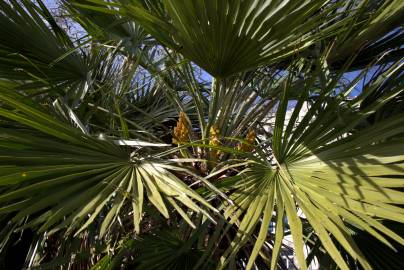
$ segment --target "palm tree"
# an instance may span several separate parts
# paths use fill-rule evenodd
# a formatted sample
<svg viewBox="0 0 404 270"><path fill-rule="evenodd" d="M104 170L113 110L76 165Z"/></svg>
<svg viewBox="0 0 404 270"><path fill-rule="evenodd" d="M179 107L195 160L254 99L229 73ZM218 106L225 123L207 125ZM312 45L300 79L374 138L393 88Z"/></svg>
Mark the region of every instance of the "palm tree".
<svg viewBox="0 0 404 270"><path fill-rule="evenodd" d="M85 0L61 1L59 12L50 12L41 0L0 1L0 266L6 269L245 269L402 269L404 202L403 30L404 2L399 0L290 1L286 0L159 0ZM11 256L22 258L20 262L12 261Z"/></svg>

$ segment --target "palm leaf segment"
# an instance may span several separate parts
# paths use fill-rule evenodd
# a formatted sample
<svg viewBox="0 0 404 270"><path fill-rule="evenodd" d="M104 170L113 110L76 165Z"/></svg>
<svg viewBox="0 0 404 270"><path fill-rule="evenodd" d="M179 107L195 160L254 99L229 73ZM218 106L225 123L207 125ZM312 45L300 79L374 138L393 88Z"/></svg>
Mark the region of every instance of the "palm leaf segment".
<svg viewBox="0 0 404 270"><path fill-rule="evenodd" d="M208 215L205 210L198 206L197 202L210 207L208 203L193 191L166 168L175 169L166 162L146 157L136 157L129 151L108 141L96 139L51 117L30 101L14 92L2 87L0 99L10 109L0 108L0 115L30 128L17 130L2 129L0 139L0 165L1 169L0 182L3 191L0 197L0 211L4 218L10 218L12 224L20 224L27 216L30 221L22 227L40 227L38 231L55 231L67 227L69 232L80 232L93 222L107 204L112 206L108 213L103 212L105 216L100 228L100 234L103 235L117 216L125 202L131 203L133 210L133 219L136 232L140 231L143 201L147 199L166 217L170 216L167 203L179 211L182 216L193 226L186 213L179 205L183 204L198 213L202 212Z"/></svg>
<svg viewBox="0 0 404 270"><path fill-rule="evenodd" d="M123 1L121 6L117 3L113 3L114 9L119 8L121 13L131 17L148 31L155 39L176 50L189 59L197 64L215 77L224 77L265 64L272 63L308 47L316 41L327 36L346 23L349 18L341 20L335 24L327 25L333 17L329 15L338 7L334 4L328 4L329 0L313 1L289 1L279 0L275 1L265 0L220 1L214 0L183 1L178 0L165 0L160 3L149 1L135 1L129 2ZM86 6L91 9L103 10L99 7ZM103 11L110 13L114 12L111 8ZM96 2L101 4L112 5L101 1ZM316 33L312 33L316 29Z"/></svg>
<svg viewBox="0 0 404 270"><path fill-rule="evenodd" d="M403 143L404 119L402 114L387 119L367 128L353 132L355 126L400 93L402 89L386 93L370 106L360 112L344 111L337 112L337 108L354 108L371 92L384 82L381 78L367 92L349 101L345 100L356 81L343 94L330 99L324 91L312 105L299 124L297 120L303 104L307 97L307 93L303 92L288 123L284 120L288 101L288 90L284 94L278 107L273 140L273 157L269 161L265 155L261 156L261 161L251 161L251 166L229 181L233 184L236 191L229 197L235 201L235 206L227 208L225 215L238 225L240 231L222 258L222 268L231 261L243 245L249 240L259 222L260 228L247 268L251 269L262 246L267 241L268 227L275 213L274 221L276 225L271 265L271 269L275 269L286 225L290 228L297 257L301 268L307 268L303 248L304 239L303 228L309 223L320 240L324 248L341 269L349 269L335 244L334 239L355 259L366 269L372 268L353 240L348 227L353 226L370 234L394 250L393 245L387 240L386 236L404 245L404 239L384 225L381 220L404 222L404 209L398 206L404 204L404 194L396 188L403 188L403 179L397 176L402 175L404 168ZM399 63L391 67L385 74L399 74ZM287 225L283 218L287 215ZM349 122L342 121L349 118ZM239 223L235 222L242 217Z"/></svg>
<svg viewBox="0 0 404 270"><path fill-rule="evenodd" d="M55 86L64 87L70 87L75 90L84 88L87 80L89 69L84 53L79 53L75 48L75 46L63 29L58 26L55 20L41 1L37 1L39 5L35 5L30 1L25 0L20 2L13 0L9 1L1 1L0 6L0 77L20 81L25 84L29 84L29 88L34 88Z"/></svg>

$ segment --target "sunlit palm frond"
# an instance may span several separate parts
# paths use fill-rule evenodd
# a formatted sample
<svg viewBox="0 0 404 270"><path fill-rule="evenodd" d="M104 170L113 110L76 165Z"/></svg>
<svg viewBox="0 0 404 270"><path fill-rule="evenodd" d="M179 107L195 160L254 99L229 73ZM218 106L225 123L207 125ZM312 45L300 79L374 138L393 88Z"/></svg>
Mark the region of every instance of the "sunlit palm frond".
<svg viewBox="0 0 404 270"><path fill-rule="evenodd" d="M404 239L384 225L380 220L404 221L404 210L397 205L403 204L403 193L397 189L403 187L402 175L404 157L401 150L403 142L403 115L398 115L388 118L362 130L354 131L354 127L403 90L399 89L382 96L364 111L354 111L363 99L362 95L350 100L346 98L352 88L348 88L335 97L330 97L324 92L318 97L300 122L296 122L305 98L299 99L291 117L285 124L285 114L288 102L287 90L280 102L276 118L272 148L272 157L261 156L262 162L254 162L236 177L232 187L237 189L230 197L236 204L225 211L228 217L237 224L239 231L233 243L223 255L222 268L231 261L240 249L250 238L259 223L260 230L247 268L251 269L262 245L266 241L269 223L273 220L276 224L276 232L273 246L271 268L275 268L283 235L285 224L290 228L300 268L306 268L303 250L303 222L309 222L327 252L340 268L349 269L336 247L335 241L366 269L371 267L351 236L347 224L367 232L388 246L393 248L386 236L403 245ZM399 76L399 62L384 72L392 77ZM349 113L335 110L342 107L351 108ZM287 222L282 218L286 214ZM272 211L277 212L274 218ZM386 83L382 79L379 84ZM374 84L372 90L377 88Z"/></svg>
<svg viewBox="0 0 404 270"><path fill-rule="evenodd" d="M336 23L329 25L336 16L334 13L339 6L328 1L254 1L250 0L240 1L196 1L186 2L174 0L167 0L157 7L157 3L148 2L145 4L140 1L134 1L130 3L123 1L122 6L118 3L111 4L114 8L118 8L120 13L132 18L142 26L160 42L174 49L216 77L224 77L262 65L276 62L299 51L305 49L316 41L332 34L345 25L350 18L340 20ZM98 8L97 11L112 13L117 9ZM79 5L95 10L94 6L81 4ZM102 1L96 2L108 6L109 4Z"/></svg>
<svg viewBox="0 0 404 270"><path fill-rule="evenodd" d="M67 228L69 232L78 233L92 223L107 203L113 203L100 228L100 234L103 235L117 216L124 203L133 204L133 220L136 231L139 232L143 214L142 205L145 200L149 200L166 218L170 217L168 204L180 211L182 216L193 226L180 204L190 207L194 212L208 214L203 208L211 208L208 203L168 170L169 163L152 157L148 151L132 149L127 146L120 146L107 139L101 140L90 136L55 119L23 97L6 89L2 88L0 99L7 106L0 110L0 115L30 128L15 130L2 129L1 160L2 160L0 185L5 188L0 199L2 206L0 210L2 214L10 213L11 223L18 223L28 217L29 222L22 227L36 227L40 232L57 230ZM197 203L205 205L202 209Z"/></svg>

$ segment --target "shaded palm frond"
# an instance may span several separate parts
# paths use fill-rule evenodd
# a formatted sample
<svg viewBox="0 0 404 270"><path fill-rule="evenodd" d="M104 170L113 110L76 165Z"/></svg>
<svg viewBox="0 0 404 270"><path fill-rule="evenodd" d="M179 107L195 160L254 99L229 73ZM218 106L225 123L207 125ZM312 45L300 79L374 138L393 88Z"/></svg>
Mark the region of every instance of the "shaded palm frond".
<svg viewBox="0 0 404 270"><path fill-rule="evenodd" d="M39 5L35 5L32 1L23 1L19 2L14 1L3 1L0 5L0 77L6 79L19 81L23 84L28 84L29 88L52 87L66 85L73 87L84 89L88 75L88 68L85 55L82 51L76 50L75 46L63 29L59 26L41 1L37 1Z"/></svg>

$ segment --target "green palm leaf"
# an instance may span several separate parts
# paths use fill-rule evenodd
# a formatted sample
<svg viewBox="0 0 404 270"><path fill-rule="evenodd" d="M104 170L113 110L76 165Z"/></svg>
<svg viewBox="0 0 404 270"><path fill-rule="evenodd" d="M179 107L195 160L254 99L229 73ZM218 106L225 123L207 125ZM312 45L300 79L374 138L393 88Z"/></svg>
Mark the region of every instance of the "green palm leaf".
<svg viewBox="0 0 404 270"><path fill-rule="evenodd" d="M404 244L402 229L404 222L403 198L404 152L403 72L401 19L404 5L400 0L295 1L291 0L158 0L88 0L62 1L56 12L50 12L42 1L12 0L0 2L0 267L9 268L9 254L21 254L23 268L100 269L134 268L146 269L287 269L290 262L300 269L308 269L316 261L322 269L350 269L400 268L399 254ZM214 220L210 214L221 212Z"/></svg>
<svg viewBox="0 0 404 270"><path fill-rule="evenodd" d="M139 233L143 212L142 206L146 198L168 219L169 211L167 205L171 205L180 211L183 216L193 226L192 222L178 204L179 203L198 213L208 214L198 203L212 209L208 203L168 170L169 163L146 155L142 156L125 147L119 146L107 140L98 140L53 118L22 96L2 87L0 99L7 107L0 108L0 115L30 128L21 127L14 131L2 127L1 136L0 159L1 165L0 186L5 188L0 197L2 215L10 213L11 222L17 223L29 216L29 222L22 227L38 227L40 232L57 230L67 228L69 232L78 233L86 228L101 212L108 203L112 206L105 216L100 228L100 234L104 235L112 223L117 217L124 202L130 202L133 207L133 219L135 230Z"/></svg>
<svg viewBox="0 0 404 270"><path fill-rule="evenodd" d="M355 11L358 15L356 25L347 31L344 39L340 39L337 46L333 49L333 53L329 56L329 60L332 66L337 67L346 61L354 51L361 51L350 67L356 69L363 68L374 60L376 55L383 55L381 61L386 63L398 60L403 57L403 51L400 47L403 39L402 26L402 18L404 15L404 5L403 1L397 0L391 0L387 1L361 1Z"/></svg>
<svg viewBox="0 0 404 270"><path fill-rule="evenodd" d="M313 104L300 122L296 121L306 94L302 93L302 97L298 102L288 123L285 123L286 105L288 101L288 91L281 100L277 112L272 146L273 154L269 159L263 154L261 162L255 161L236 177L234 191L230 197L235 202L235 206L228 207L225 214L238 226L239 232L231 245L223 255L221 269L230 262L244 244L249 241L257 225L260 224L260 232L247 268L251 269L253 262L266 238L268 223L272 218L272 208L276 211L276 230L271 268L275 268L284 228L282 216L286 214L300 268L305 270L305 256L303 252L303 221L310 224L329 255L341 269L349 269L339 251L335 242L339 243L351 257L358 261L366 269L372 269L349 232L348 224L368 233L391 248L394 246L385 238L390 238L403 245L404 239L381 223L382 219L404 222L404 210L398 206L404 204L403 193L396 189L403 187L404 156L402 151L404 118L402 114L388 118L362 130L354 131L355 127L369 115L403 91L401 88L388 92L363 111L347 113L335 113L335 108L340 107L353 108L363 100L363 96L347 101L346 97L353 88L349 87L324 105L324 99L329 97L323 92ZM384 72L393 77L399 75L397 64ZM379 80L377 85L381 85L385 81ZM349 119L350 123L340 123ZM378 87L374 86L367 94ZM329 84L335 84L332 79Z"/></svg>
<svg viewBox="0 0 404 270"><path fill-rule="evenodd" d="M32 1L24 1L18 2L13 0L11 1L1 1L0 7L0 77L19 81L23 84L29 84L29 88L50 87L57 85L72 86L79 88L84 88L88 74L88 68L84 53L75 50L75 46L70 39L65 31L59 27L55 20L42 2L38 0L39 6L35 5Z"/></svg>
<svg viewBox="0 0 404 270"><path fill-rule="evenodd" d="M225 1L207 0L189 1L165 0L162 5L149 2L143 5L141 1L123 2L122 7L117 3L113 4L114 8L119 8L119 12L132 18L141 25L161 43L174 49L197 64L215 77L224 77L262 65L276 62L282 59L308 47L316 41L330 35L344 25L349 18L341 20L334 24L328 25L335 16L333 14L338 6L327 1L270 1L266 0L258 1L249 0L239 1ZM114 9L102 8L91 5L86 5L79 1L78 5L89 9L111 13ZM100 4L110 5L102 1L95 1ZM318 31L314 35L313 31Z"/></svg>

